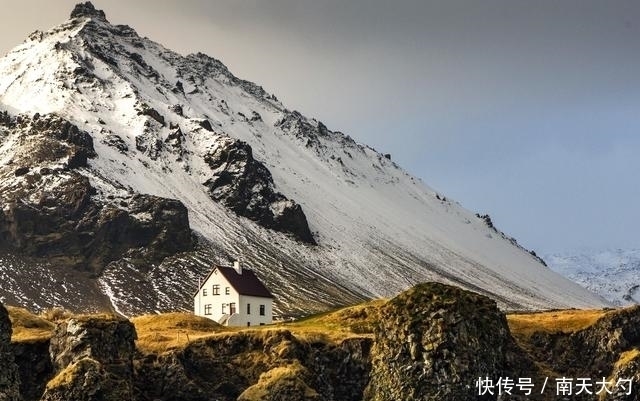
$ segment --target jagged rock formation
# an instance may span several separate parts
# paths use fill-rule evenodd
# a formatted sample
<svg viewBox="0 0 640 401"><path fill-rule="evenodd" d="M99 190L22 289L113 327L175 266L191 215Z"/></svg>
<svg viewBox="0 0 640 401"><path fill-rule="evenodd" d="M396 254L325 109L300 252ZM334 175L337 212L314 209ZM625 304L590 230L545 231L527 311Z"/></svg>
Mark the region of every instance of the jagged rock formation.
<svg viewBox="0 0 640 401"><path fill-rule="evenodd" d="M204 160L212 170L213 177L209 178L205 183L213 199L224 204L239 215L247 217L268 228L287 233L291 233L300 240L308 243L315 244L304 213L298 204L279 193L274 191L271 173L264 165L253 158L252 149L247 143L229 138L221 138L219 146L204 154Z"/></svg>
<svg viewBox="0 0 640 401"><path fill-rule="evenodd" d="M99 401L120 401L133 400L133 362L136 334L134 327L130 322L118 319L85 318L80 319L71 319L57 326L51 339L50 352L56 374L48 383L42 401L94 400Z"/></svg>
<svg viewBox="0 0 640 401"><path fill-rule="evenodd" d="M106 21L106 17L104 12L95 8L91 2L86 2L84 3L80 3L75 6L71 13L71 18L92 17L99 18Z"/></svg>
<svg viewBox="0 0 640 401"><path fill-rule="evenodd" d="M7 311L1 303L0 306L0 401L21 401L20 390L20 383L17 366L14 361L14 355L11 348L11 340L12 328Z"/></svg>
<svg viewBox="0 0 640 401"><path fill-rule="evenodd" d="M306 343L285 330L260 332L246 332L222 335L194 342L185 349L174 353L147 356L136 363L136 387L138 394L158 400L172 400L201 401L214 399L228 401L239 399L246 401L271 400L326 400L359 401L368 379L368 353L371 341L367 338L347 340L337 345L323 343Z"/></svg>
<svg viewBox="0 0 640 401"><path fill-rule="evenodd" d="M536 359L552 365L557 372L564 375L574 377L582 377L582 375L591 375L599 378L607 376L612 372L622 353L640 346L640 306L634 306L604 316L594 324L582 330L569 334L559 332L550 334L541 332L535 334L531 340L532 344L532 353Z"/></svg>
<svg viewBox="0 0 640 401"><path fill-rule="evenodd" d="M371 381L367 389L367 400L376 401L414 400L471 401L479 399L473 388L479 377L499 378L509 376L514 377L514 371L533 373L533 364L517 353L515 343L510 334L504 314L499 311L495 302L481 295L437 283L419 285L389 301L380 312L383 318L376 331L376 339L372 352L372 364Z"/></svg>
<svg viewBox="0 0 640 401"><path fill-rule="evenodd" d="M117 199L101 198L98 191L79 170L87 166L88 159L96 156L91 136L57 115L36 115L32 118L24 116L3 119L0 123L0 134L5 140L21 145L6 164L0 166L0 177L13 177L0 181L0 198L4 206L0 212L0 248L35 257L46 258L52 263L84 269L99 273L110 262L127 255L134 258L145 258L149 262L159 261L166 256L191 249L191 232L189 226L187 209L178 201L153 196L126 193Z"/></svg>

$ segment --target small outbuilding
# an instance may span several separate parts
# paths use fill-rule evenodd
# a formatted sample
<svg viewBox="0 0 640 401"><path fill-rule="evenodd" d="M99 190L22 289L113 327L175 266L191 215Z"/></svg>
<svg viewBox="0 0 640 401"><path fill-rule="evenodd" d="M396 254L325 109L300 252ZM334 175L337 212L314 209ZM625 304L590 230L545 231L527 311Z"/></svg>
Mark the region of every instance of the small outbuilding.
<svg viewBox="0 0 640 401"><path fill-rule="evenodd" d="M233 267L215 266L202 283L194 297L194 315L205 317L227 326L252 326L270 324L273 320L273 295L251 269L244 268L237 260Z"/></svg>

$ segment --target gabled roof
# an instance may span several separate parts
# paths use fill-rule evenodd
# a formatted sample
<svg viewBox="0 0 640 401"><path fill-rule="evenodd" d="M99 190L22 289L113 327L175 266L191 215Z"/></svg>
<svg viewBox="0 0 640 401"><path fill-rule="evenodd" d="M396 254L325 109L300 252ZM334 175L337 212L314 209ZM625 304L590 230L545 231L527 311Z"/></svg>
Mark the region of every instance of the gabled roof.
<svg viewBox="0 0 640 401"><path fill-rule="evenodd" d="M275 298L251 269L242 268L242 274L240 274L232 267L220 266L216 266L204 280L199 290L202 288L214 272L217 271L221 273L230 284L240 295L244 295L269 298Z"/></svg>

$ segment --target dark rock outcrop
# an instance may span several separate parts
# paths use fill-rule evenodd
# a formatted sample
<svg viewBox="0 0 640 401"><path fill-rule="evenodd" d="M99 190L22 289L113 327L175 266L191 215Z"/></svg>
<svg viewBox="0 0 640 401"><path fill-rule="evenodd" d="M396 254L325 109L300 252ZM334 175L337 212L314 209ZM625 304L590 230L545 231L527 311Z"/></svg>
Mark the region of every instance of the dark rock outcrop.
<svg viewBox="0 0 640 401"><path fill-rule="evenodd" d="M84 400L117 401L133 400L133 362L136 334L134 326L129 321L117 319L89 318L85 319L71 319L58 325L51 340L50 352L57 375L48 383L42 401Z"/></svg>
<svg viewBox="0 0 640 401"><path fill-rule="evenodd" d="M636 349L623 354L623 358L616 365L611 378L612 383L622 383L622 385L617 385L612 389L613 394L608 396L606 400L617 401L635 401L640 400L640 372L640 351Z"/></svg>
<svg viewBox="0 0 640 401"><path fill-rule="evenodd" d="M599 377L608 376L611 372L620 354L634 347L640 347L640 306L636 306L606 314L594 324L582 330L569 334L560 332L554 333L537 332L532 337L531 351L535 358L553 366L557 372L569 376Z"/></svg>
<svg viewBox="0 0 640 401"><path fill-rule="evenodd" d="M94 190L86 177L73 172L65 177L55 176L40 176L41 190L32 192L30 202L20 198L9 199L0 215L0 239L3 247L31 256L46 258L57 264L85 269L98 273L111 261L118 259L129 252L135 252L131 256L139 258L148 257L150 261L159 260L170 254L191 249L191 233L188 222L188 212L184 205L178 201L147 195L135 195L127 200L128 207L124 208L111 204L105 204L94 199Z"/></svg>
<svg viewBox="0 0 640 401"><path fill-rule="evenodd" d="M71 13L70 18L80 18L84 17L93 18L98 18L106 21L106 17L105 13L101 10L96 9L91 2L86 2L84 3L80 3L75 6Z"/></svg>
<svg viewBox="0 0 640 401"><path fill-rule="evenodd" d="M192 249L191 234L186 207L178 201L147 195L135 195L117 202L98 199L89 179L76 170L87 165L88 159L96 156L91 136L57 115L36 115L32 118L22 116L8 119L1 125L21 143L11 162L0 167L0 175L11 175L16 178L0 181L0 199L4 206L0 213L0 250L16 251L24 255L47 259L55 264L88 270L95 273L101 272L105 265L126 255L136 258L146 258L153 264L168 255ZM16 165L20 166L21 173L15 176Z"/></svg>
<svg viewBox="0 0 640 401"><path fill-rule="evenodd" d="M24 341L12 343L12 347L19 373L21 385L20 386L20 393L25 401L35 401L40 400L45 390L46 383L52 378L53 372L53 367L49 353L49 339L43 339L35 341Z"/></svg>
<svg viewBox="0 0 640 401"><path fill-rule="evenodd" d="M213 199L225 205L239 215L250 219L267 228L293 235L296 239L311 244L315 244L305 215L300 205L275 191L272 177L270 172L264 165L253 158L252 149L247 143L227 137L220 137L218 146L205 154L204 159L214 173L204 184L208 187L210 195Z"/></svg>
<svg viewBox="0 0 640 401"><path fill-rule="evenodd" d="M368 386L365 399L373 401L417 400L462 401L473 401L485 399L473 389L479 377L497 378L507 376L514 377L513 371L507 367L519 359L509 353L516 348L509 331L505 316L497 307L495 301L475 293L438 283L428 283L419 285L389 301L380 312L383 318L375 332L376 339L372 351L372 364L371 381Z"/></svg>
<svg viewBox="0 0 640 401"><path fill-rule="evenodd" d="M11 342L12 328L7 311L1 303L0 306L0 401L21 401L20 390L20 381L17 366L14 360L14 355L11 346Z"/></svg>
<svg viewBox="0 0 640 401"><path fill-rule="evenodd" d="M196 341L183 350L160 355L149 355L136 361L136 393L146 399L195 401L214 400L234 401L238 400L285 400L289 401L312 400L360 401L368 379L370 339L365 338L346 340L338 345L323 343L305 343L284 330L231 333Z"/></svg>

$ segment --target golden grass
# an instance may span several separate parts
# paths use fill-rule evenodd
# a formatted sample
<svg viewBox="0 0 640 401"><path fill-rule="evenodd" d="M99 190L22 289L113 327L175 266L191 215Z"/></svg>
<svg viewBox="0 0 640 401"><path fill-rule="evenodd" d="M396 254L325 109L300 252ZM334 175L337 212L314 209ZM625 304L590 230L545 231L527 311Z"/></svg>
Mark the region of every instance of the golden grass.
<svg viewBox="0 0 640 401"><path fill-rule="evenodd" d="M52 335L54 327L54 324L30 312L26 309L22 308L7 306L7 308L12 325L13 332L11 340L14 342L31 342L49 339Z"/></svg>
<svg viewBox="0 0 640 401"><path fill-rule="evenodd" d="M373 330L376 323L380 316L380 307L386 303L386 300L379 299L364 303L314 315L294 322L278 324L264 327L272 329L275 328L282 328L290 331L297 337L308 342L331 342L338 343L348 338L361 337L373 337Z"/></svg>
<svg viewBox="0 0 640 401"><path fill-rule="evenodd" d="M618 369L623 367L629 363L633 360L639 357L640 357L640 350L635 348L624 352L620 355L619 359L615 364L615 368Z"/></svg>
<svg viewBox="0 0 640 401"><path fill-rule="evenodd" d="M535 332L540 331L550 333L560 332L565 333L570 333L578 331L593 325L596 321L605 315L609 310L573 310L566 310L550 311L527 313L516 313L507 315L507 319L510 330L513 336L517 338L529 338Z"/></svg>
<svg viewBox="0 0 640 401"><path fill-rule="evenodd" d="M48 382L46 386L47 390L51 390L71 384L78 375L91 369L99 370L99 363L91 358L84 358L79 361L69 365Z"/></svg>
<svg viewBox="0 0 640 401"><path fill-rule="evenodd" d="M297 360L290 364L274 368L262 374L261 375L258 382L245 390L238 398L239 401L258 401L268 399L269 394L277 393L282 390L291 392L294 388L298 390L304 398L314 398L318 397L317 392L308 386L301 378L309 373Z"/></svg>
<svg viewBox="0 0 640 401"><path fill-rule="evenodd" d="M140 351L150 353L160 353L175 349L183 348L190 342L196 339L206 337L218 332L230 330L229 329L207 318L196 316L190 313L181 313L177 312L154 315L145 315L131 319L136 329L138 338L137 342L137 346Z"/></svg>

